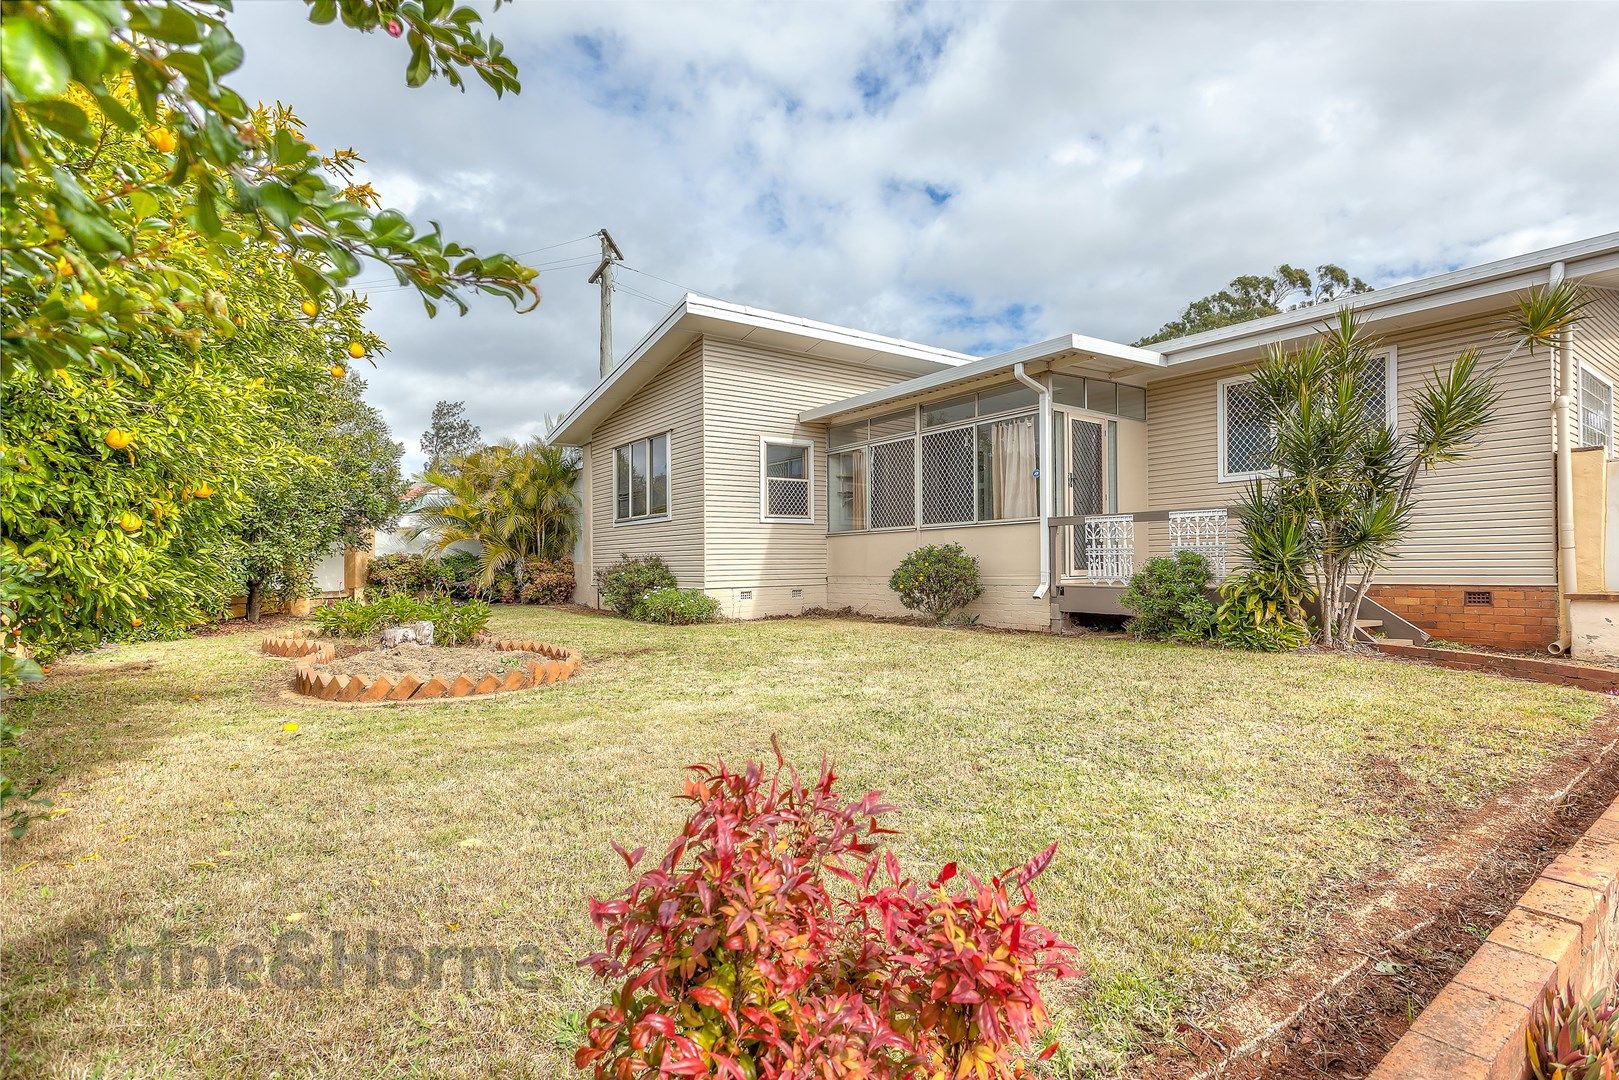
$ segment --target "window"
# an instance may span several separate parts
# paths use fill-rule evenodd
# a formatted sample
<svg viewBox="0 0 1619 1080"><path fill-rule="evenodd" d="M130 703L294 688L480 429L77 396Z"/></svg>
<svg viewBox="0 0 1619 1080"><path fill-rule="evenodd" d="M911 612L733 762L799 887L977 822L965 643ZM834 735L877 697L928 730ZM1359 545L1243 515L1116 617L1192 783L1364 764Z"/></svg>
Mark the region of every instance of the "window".
<svg viewBox="0 0 1619 1080"><path fill-rule="evenodd" d="M1586 447L1604 446L1611 454L1615 447L1613 435L1614 388L1612 383L1593 368L1582 365L1578 410L1580 445Z"/></svg>
<svg viewBox="0 0 1619 1080"><path fill-rule="evenodd" d="M667 518L669 514L669 481L668 477L669 435L664 433L616 448L614 454L615 521L622 522Z"/></svg>
<svg viewBox="0 0 1619 1080"><path fill-rule="evenodd" d="M1054 374L1052 378L1053 400L1059 404L1134 420L1146 420L1146 393L1144 388L1110 381L1072 375Z"/></svg>
<svg viewBox="0 0 1619 1080"><path fill-rule="evenodd" d="M876 529L913 528L915 523L915 412L914 408L829 429L829 443L834 449L828 456L828 531L834 533Z"/></svg>
<svg viewBox="0 0 1619 1080"><path fill-rule="evenodd" d="M788 440L760 439L761 469L760 514L763 521L813 522L811 490L813 486L812 466L813 444L807 440Z"/></svg>
<svg viewBox="0 0 1619 1080"><path fill-rule="evenodd" d="M1269 473L1272 450L1272 431L1262 402L1249 376L1221 381L1218 385L1218 408L1219 478L1222 482L1249 479Z"/></svg>
<svg viewBox="0 0 1619 1080"><path fill-rule="evenodd" d="M1031 413L924 433L921 446L922 524L927 525L955 524L1026 519L1038 516L1038 444L1036 419Z"/></svg>
<svg viewBox="0 0 1619 1080"><path fill-rule="evenodd" d="M1273 433L1269 417L1250 376L1244 375L1217 383L1218 477L1222 483L1272 475ZM1370 357L1361 375L1359 388L1369 417L1381 420L1392 428L1397 422L1396 354L1391 350Z"/></svg>
<svg viewBox="0 0 1619 1080"><path fill-rule="evenodd" d="M851 450L829 453L828 458L828 532L844 532L865 530L866 526L867 495L866 490L865 448L856 448Z"/></svg>

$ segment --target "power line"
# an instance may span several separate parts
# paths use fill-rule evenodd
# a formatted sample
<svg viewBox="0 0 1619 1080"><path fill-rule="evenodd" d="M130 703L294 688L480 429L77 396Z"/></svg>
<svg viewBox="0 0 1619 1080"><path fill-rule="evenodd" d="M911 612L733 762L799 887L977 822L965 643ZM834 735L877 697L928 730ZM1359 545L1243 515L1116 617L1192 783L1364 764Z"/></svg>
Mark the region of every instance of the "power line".
<svg viewBox="0 0 1619 1080"><path fill-rule="evenodd" d="M626 264L621 264L623 269L645 276L680 289L684 292L689 292L714 298L712 294L708 293L651 273Z"/></svg>
<svg viewBox="0 0 1619 1080"><path fill-rule="evenodd" d="M511 256L515 259L545 251L563 247L586 240L594 239L596 234L593 233L567 240L545 245L517 253ZM387 277L348 283L349 288L372 285L397 284L397 280L392 277ZM569 260L578 256L572 256L556 261L560 262ZM534 269L559 268L551 266L541 266Z"/></svg>

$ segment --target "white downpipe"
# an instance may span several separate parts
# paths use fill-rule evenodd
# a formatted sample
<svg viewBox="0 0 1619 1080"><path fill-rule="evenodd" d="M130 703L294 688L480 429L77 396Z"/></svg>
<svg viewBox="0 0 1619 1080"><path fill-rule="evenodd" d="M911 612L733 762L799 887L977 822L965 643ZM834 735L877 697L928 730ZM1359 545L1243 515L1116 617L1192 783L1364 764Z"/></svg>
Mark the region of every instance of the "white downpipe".
<svg viewBox="0 0 1619 1080"><path fill-rule="evenodd" d="M1573 332L1565 329L1558 343L1558 392L1554 402L1556 445L1557 573L1558 597L1558 638L1547 650L1554 654L1565 654L1570 651L1572 640L1567 597L1575 588L1577 569L1574 516L1574 489L1572 471L1573 413L1575 370ZM1565 274L1564 263L1553 263L1550 272L1550 286L1561 284Z"/></svg>
<svg viewBox="0 0 1619 1080"><path fill-rule="evenodd" d="M1022 361L1014 365L1013 374L1017 380L1035 391L1040 397L1040 439L1038 490L1040 523L1039 540L1040 584L1031 597L1037 600L1045 598L1050 590L1052 579L1050 529L1050 519L1052 515L1052 497L1051 474L1053 462L1053 403L1050 389L1027 375Z"/></svg>

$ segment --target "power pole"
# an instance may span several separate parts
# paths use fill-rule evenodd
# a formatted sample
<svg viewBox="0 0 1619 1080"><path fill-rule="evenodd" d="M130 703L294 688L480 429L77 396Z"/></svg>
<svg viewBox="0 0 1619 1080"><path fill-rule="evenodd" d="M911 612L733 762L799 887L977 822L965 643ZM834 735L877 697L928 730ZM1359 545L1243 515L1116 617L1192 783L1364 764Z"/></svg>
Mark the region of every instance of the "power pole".
<svg viewBox="0 0 1619 1080"><path fill-rule="evenodd" d="M602 261L589 279L589 283L600 283L600 376L605 379L613 367L611 298L613 265L617 261L622 261L624 256L605 228L598 233L601 243Z"/></svg>

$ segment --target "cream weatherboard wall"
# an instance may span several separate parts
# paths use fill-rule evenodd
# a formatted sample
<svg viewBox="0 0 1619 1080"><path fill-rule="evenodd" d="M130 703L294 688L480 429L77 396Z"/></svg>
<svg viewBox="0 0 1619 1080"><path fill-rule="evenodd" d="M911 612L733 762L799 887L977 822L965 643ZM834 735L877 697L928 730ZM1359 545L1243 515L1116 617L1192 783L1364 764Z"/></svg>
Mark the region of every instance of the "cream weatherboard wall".
<svg viewBox="0 0 1619 1080"><path fill-rule="evenodd" d="M1413 526L1397 560L1378 579L1389 584L1555 585L1555 495L1551 391L1553 375L1549 353L1524 349L1495 375L1500 394L1494 416L1467 461L1440 466L1419 482ZM1186 509L1232 505L1241 497L1245 483L1218 481L1217 383L1245 370L1240 366L1157 382L1148 388L1148 471L1151 509ZM1504 312L1390 335L1382 340L1396 349L1400 427L1410 428L1412 400L1429 371L1446 365L1465 348L1477 348L1486 369L1511 349L1500 328ZM1168 540L1162 529L1153 530L1154 554L1163 554Z"/></svg>
<svg viewBox="0 0 1619 1080"><path fill-rule="evenodd" d="M666 561L682 588L703 588L705 568L703 541L705 454L703 443L703 374L700 345L691 346L596 428L587 449L591 512L590 568L600 568L624 556L658 555ZM667 519L618 524L614 520L613 454L616 447L665 432L669 433L670 512ZM595 604L595 591L586 568L580 568L581 600Z"/></svg>
<svg viewBox="0 0 1619 1080"><path fill-rule="evenodd" d="M799 412L901 381L905 375L716 338L702 340L703 373L704 483L703 543L705 552L703 589L720 601L724 616L742 618L799 613L807 608L828 606L828 548L826 526L826 424L805 425L798 422ZM803 523L760 520L761 438L798 439L812 442L812 521Z"/></svg>

